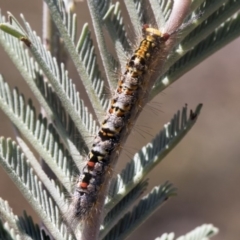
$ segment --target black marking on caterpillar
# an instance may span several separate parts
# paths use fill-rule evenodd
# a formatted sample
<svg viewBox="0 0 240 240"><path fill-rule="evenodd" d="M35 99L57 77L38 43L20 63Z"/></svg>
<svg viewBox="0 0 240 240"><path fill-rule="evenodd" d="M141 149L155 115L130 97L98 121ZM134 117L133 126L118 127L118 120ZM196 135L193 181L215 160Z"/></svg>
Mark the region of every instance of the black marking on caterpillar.
<svg viewBox="0 0 240 240"><path fill-rule="evenodd" d="M72 219L74 222L88 218L91 211L96 204L99 190L104 181L105 176L111 164L110 159L112 152L118 148L122 130L127 128L134 107L141 97L140 93L143 89L147 79L145 76L155 57L161 50L161 44L169 39L170 35L166 33L162 34L158 29L151 28L147 25L143 25L143 39L127 63L125 71L119 80L117 88L111 101L111 105L98 133L93 142L92 148L88 156L87 162L83 169L81 174L78 179L72 199Z"/></svg>

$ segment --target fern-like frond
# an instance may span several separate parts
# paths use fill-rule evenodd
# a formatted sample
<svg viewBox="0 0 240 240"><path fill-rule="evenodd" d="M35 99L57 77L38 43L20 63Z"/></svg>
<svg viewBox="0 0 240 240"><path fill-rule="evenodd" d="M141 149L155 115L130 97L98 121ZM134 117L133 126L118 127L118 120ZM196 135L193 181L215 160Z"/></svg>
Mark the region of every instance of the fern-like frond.
<svg viewBox="0 0 240 240"><path fill-rule="evenodd" d="M121 11L120 4L118 1L116 4L112 5L111 6L106 14L103 18L104 21L107 26L107 30L109 31L111 38L115 45L115 49L117 50L118 46L120 46L115 43L117 42L121 43L121 49L124 51L129 51L130 49L131 44L129 41L129 37L128 39L127 34L123 21L123 17Z"/></svg>
<svg viewBox="0 0 240 240"><path fill-rule="evenodd" d="M229 18L240 9L240 2L235 0L231 0L226 3L227 4L222 5L222 4L218 5L218 8L213 12L206 6L204 6L204 9L198 11L203 11L203 13L199 19L198 24L199 25L187 35L181 42L181 48L185 51L190 49L194 46L195 46L203 40L217 28L223 23L227 21L228 17ZM178 58L174 61L176 61L180 58Z"/></svg>
<svg viewBox="0 0 240 240"><path fill-rule="evenodd" d="M85 45L86 49L81 49L81 51L89 52L89 56L84 57L85 62L82 61L77 53L80 51L79 46L79 42L76 48L71 36L69 33L71 26L70 27L65 19L70 18L68 15L73 13L67 11L63 6L63 1L61 0L53 1L55 0L45 0L48 6L51 13L51 16L55 24L58 29L65 44L66 49L67 49L76 68L88 95L89 98L94 108L96 116L98 116L98 120L101 120L104 106L105 107L106 102L103 89L102 90L103 82L99 75L97 64L93 62L96 65L87 64L90 62L89 59L95 59L94 48L89 48L88 49L89 45ZM94 69L98 73L95 75L91 75ZM81 36L84 37L85 35L84 33L85 29L83 29ZM99 85L102 87L100 89L96 88L95 85ZM101 96L101 100L96 96ZM81 38L78 42L82 41ZM91 80L92 84L89 84Z"/></svg>
<svg viewBox="0 0 240 240"><path fill-rule="evenodd" d="M199 227L198 227L189 233L176 239L177 240L207 240L211 237L212 237L218 233L218 229L211 224L205 224Z"/></svg>
<svg viewBox="0 0 240 240"><path fill-rule="evenodd" d="M29 240L33 239L29 237L25 234L24 228L21 228L19 225L19 220L17 216L13 214L12 210L9 205L8 202L0 198L0 239L10 239L12 240L11 235L12 237L12 232L19 236L21 235L24 239ZM3 223L7 223L8 227L8 229L5 229ZM11 231L9 233L8 230L10 227Z"/></svg>
<svg viewBox="0 0 240 240"><path fill-rule="evenodd" d="M27 50L23 48L23 43L4 32L0 30L0 44L1 44L16 66L26 82L38 100L40 105L44 108L45 112L50 120L53 121L59 134L64 142L67 148L71 154L75 162L79 161L81 158L79 152L83 153L84 149L79 144L80 136L77 132L75 126L73 127L71 123L72 121L65 116L65 109L62 108L57 97L55 95L48 83L45 82L42 73L37 64L29 55ZM4 17L0 17L1 18L0 22L4 24L5 20ZM79 136L77 140L76 136Z"/></svg>
<svg viewBox="0 0 240 240"><path fill-rule="evenodd" d="M101 58L102 63L104 67L107 80L110 87L111 88L113 88L112 82L115 82L111 79L113 79L112 70L113 72L113 66L110 60L108 59L112 59L111 55L108 50L103 32L103 28L104 24L103 17L101 17L102 13L101 15L102 10L99 6L99 1L92 0L88 1L87 1L90 14L92 21L92 22L94 29L94 33L95 33Z"/></svg>
<svg viewBox="0 0 240 240"><path fill-rule="evenodd" d="M151 99L157 94L175 81L181 76L206 58L236 38L240 35L240 14L237 15L230 19L229 19L211 34L204 40L199 43L194 49L190 51L181 58L157 81L153 90L151 94Z"/></svg>
<svg viewBox="0 0 240 240"><path fill-rule="evenodd" d="M77 128L81 134L82 138L81 140L83 145L88 145L85 141L88 136L94 135L97 131L96 124L92 116L88 111L82 100L79 97L79 93L77 92L75 84L68 78L68 73L65 69L64 64L61 64L61 69L59 69L56 59L51 56L51 55L42 44L40 40L36 35L31 29L29 25L22 16L23 20L28 32L28 37L31 42L29 49L49 80L62 103L66 111L71 117Z"/></svg>
<svg viewBox="0 0 240 240"><path fill-rule="evenodd" d="M186 54L190 50L203 40L225 21L235 13L240 7L238 1L232 0L223 5L224 0L220 1L207 1L200 5L195 14L199 17L197 17L196 21L190 21L184 29L179 36L179 41L181 41L178 47L169 57L164 68L168 69L178 60Z"/></svg>
<svg viewBox="0 0 240 240"><path fill-rule="evenodd" d="M50 119L54 120L54 115L40 92L36 86L34 82L34 80L36 77L36 72L38 72L38 67L37 65L28 54L27 50L24 50L22 42L8 34L3 31L0 31L0 42L4 49L7 53L23 77L38 100L40 104L45 110ZM2 23L6 23L5 18L4 16L0 16L1 18L0 22Z"/></svg>
<svg viewBox="0 0 240 240"><path fill-rule="evenodd" d="M170 183L166 183L161 186L157 187L156 187L152 190L150 194L143 198L135 208L130 212L125 215L111 230L103 239L105 240L118 239L124 239L140 225L162 204L171 196L175 195L175 190Z"/></svg>
<svg viewBox="0 0 240 240"><path fill-rule="evenodd" d="M55 202L47 193L44 189L42 184L34 173L28 162L25 157L21 152L19 147L14 143L9 140L7 141L2 138L0 144L0 162L2 166L27 200L31 205L35 211L42 220L48 230L55 239L72 239L67 230L67 228L61 219L61 215L59 209L55 203Z"/></svg>
<svg viewBox="0 0 240 240"><path fill-rule="evenodd" d="M67 209L67 200L66 198L54 181L55 180L50 180L49 178L42 168L42 167L39 162L23 140L19 137L17 137L17 139L18 143L26 157L31 167L37 175L39 179L43 184L45 188L51 196L60 210L62 215L66 213ZM16 143L12 143L13 145Z"/></svg>
<svg viewBox="0 0 240 240"><path fill-rule="evenodd" d="M212 237L216 235L218 233L218 229L211 224L203 224L203 225L198 227L185 235L179 237L175 239L177 240L208 240ZM154 240L174 240L174 233L170 233L170 234L165 233L160 237L159 237Z"/></svg>
<svg viewBox="0 0 240 240"><path fill-rule="evenodd" d="M193 20L197 20L197 22L189 20L189 18L186 19L187 22L184 25L182 30L185 30L180 34L179 38L179 42L181 41L195 29L197 25L201 24L203 21L208 22L207 19L221 8L225 8L223 7L230 1L222 0L217 1L207 0L193 0L190 7L191 7L191 11L189 11L190 16L188 17L194 16ZM211 31L212 33L215 29L213 27ZM219 22L218 26L222 23L220 22Z"/></svg>
<svg viewBox="0 0 240 240"><path fill-rule="evenodd" d="M102 115L104 111L108 106L109 102L107 98L105 97L107 96L106 91L104 87L104 81L102 80L101 73L99 70L96 57L95 50L88 26L86 23L83 27L81 34L76 47L76 50L79 55L79 58L82 63L86 69L89 79L90 82L91 80L92 87L95 93L95 96L94 103L92 99L92 101L95 111L96 114L100 121L102 119ZM96 101L100 101L100 103L102 107L102 109L95 108L95 105L94 105Z"/></svg>
<svg viewBox="0 0 240 240"><path fill-rule="evenodd" d="M70 6L66 6L67 1L58 1L58 6L57 4L60 14L61 12L62 20L66 28L67 32L69 36L73 43L75 41L76 35L76 29L77 21L76 14L68 7Z"/></svg>
<svg viewBox="0 0 240 240"><path fill-rule="evenodd" d="M178 111L170 122L166 124L164 128L152 141L142 148L142 150L136 154L131 162L127 164L126 168L118 175L116 179L112 181L109 192L109 198L106 204L105 208L109 211L115 205L135 187L139 182L143 180L150 171L174 148L187 133L192 127L196 122L198 116L203 105L199 104L194 112L191 112L188 118L187 113L187 106L184 107L181 113Z"/></svg>
<svg viewBox="0 0 240 240"><path fill-rule="evenodd" d="M152 90L150 100L171 84L181 76L207 57L212 54L220 48L236 38L240 35L238 20L239 21L237 16L233 16L234 13L240 9L240 1L232 0L223 5L223 1L207 1L202 4L196 12L202 12L202 15L194 23L194 21L186 27L180 35L179 40L182 40L184 36L186 36L173 53L169 57L165 65L165 70L169 70L155 82L155 86ZM233 17L229 20L231 16Z"/></svg>
<svg viewBox="0 0 240 240"><path fill-rule="evenodd" d="M39 40L31 30L27 22L26 25L31 35L35 37L35 42L38 48L37 50L26 36L24 36L25 41L29 47L32 51L32 53L35 53L35 57L39 60L41 66L48 72L45 74L51 77L54 86L54 82L58 91L57 90L58 95L60 91L60 98L66 110L66 105L69 106L70 112L75 119L75 124L77 120L77 128L82 127L83 130L81 134L85 136L84 141L81 137L82 150L88 151L86 140L86 136L92 135L97 132L96 122L92 120L92 115L88 113L88 112L82 100L80 100L78 92L77 92L74 84L72 84L72 81L68 80L67 71L66 73L64 69L64 65L61 66L61 72L58 67L55 59L51 57L51 56L41 44ZM5 27L2 23L1 27ZM39 55L38 49L41 53ZM83 120L81 121L80 116ZM58 126L61 127L59 123ZM76 154L78 152L75 150Z"/></svg>
<svg viewBox="0 0 240 240"><path fill-rule="evenodd" d="M75 172L73 161L71 157L68 152L64 150L63 146L60 142L59 137L54 128L52 124L47 125L47 120L43 118L40 113L37 119L35 109L32 105L31 100L28 105L25 105L23 96L19 95L16 89L11 93L8 85L3 80L0 76L0 107L9 118L21 132L26 139L32 144L35 149L48 165L66 189L71 193L71 187L70 183L74 175L74 170Z"/></svg>
<svg viewBox="0 0 240 240"><path fill-rule="evenodd" d="M144 181L139 183L136 187L131 190L128 195L121 200L105 217L104 220L103 225L101 228L100 236L105 236L106 234L124 215L134 203L145 191L148 185L148 180L144 180Z"/></svg>
<svg viewBox="0 0 240 240"><path fill-rule="evenodd" d="M124 66L125 62L126 61L122 62L126 57L126 52L130 52L131 48L131 44L130 40L127 36L127 31L126 33L124 22L123 24L123 19L119 2L118 1L115 5L111 5L111 6L106 14L103 18L103 20L105 24L111 38L114 44L115 49L116 53L117 51L118 63L119 61L121 66ZM116 78L115 83L117 83L117 79ZM116 63L115 66L117 66Z"/></svg>
<svg viewBox="0 0 240 240"><path fill-rule="evenodd" d="M90 101L93 114L89 113L75 86L69 77L64 64L59 65L56 60L47 50L22 16L26 32L12 15L13 23L9 25L1 16L2 27L10 30L17 39L13 39L4 33L0 33L0 41L16 65L49 117L52 124L48 124L41 114L37 117L31 102L27 105L16 89L12 92L0 76L0 106L24 137L28 140L54 173L63 190L47 177L34 155L18 135L17 140L21 148L10 140L0 139L0 162L41 219L49 232L49 236L37 226L28 215L17 218L7 204L0 200L0 216L6 223L0 222L0 236L6 236L6 240L19 239L49 239L50 234L55 240L68 239L77 239L78 228L74 234L67 232L72 230L68 220L61 220L61 215L66 213L68 205L64 190L70 193L76 166L80 169L79 163L82 158L79 154L88 153L91 145L86 139L99 131L98 126L109 104L102 75L98 67L96 53L88 24L84 24L79 39L76 43L76 29L77 17L67 4L74 5L74 0L44 0L49 8L51 17L59 31L59 37L64 43L77 70ZM150 65L150 77L143 92L142 106L191 68L218 49L240 35L240 14L232 15L240 9L240 0L194 0L190 1L156 0L143 1L138 0L118 2L107 0L87 0L101 59L109 89L114 88L118 79L111 73L126 65L121 55L131 51L133 42L127 35L119 4L125 4L130 20L131 30L138 38L143 24L150 24L164 33L169 33L170 40L164 42L160 57L156 56L156 66ZM123 216L146 189L147 183L146 176L182 139L196 122L202 106L201 103L188 117L187 106L177 113L174 117L155 138L138 152L122 172L112 182L105 205L106 213L99 239L124 239L154 212L167 199L176 193L171 184L166 183L159 187L155 187L149 195L143 198L132 211ZM177 240L193 239L204 240L217 233L217 229L210 225L204 225ZM101 219L99 211L92 211L94 221L93 226L83 223L83 236L87 231L93 238L97 235ZM111 179L111 174L106 175L105 181L101 186L97 206L102 207L106 193L107 184ZM116 57L110 53L104 34L105 26L116 50ZM176 1L188 5L192 4L188 15L186 8L176 12ZM129 122L134 123L141 109L138 105L136 111L132 110ZM130 132L122 128L120 146ZM169 240L174 238L174 234L164 234L159 240ZM147 97L156 79L158 79L148 99ZM115 153L108 158L112 165L114 159ZM181 17L174 18L181 11ZM35 60L28 56L31 52ZM181 25L186 15L185 24ZM23 43L28 47L24 50ZM93 121L93 115L98 120ZM80 194L87 194L83 190ZM91 174L92 180L96 179Z"/></svg>
<svg viewBox="0 0 240 240"><path fill-rule="evenodd" d="M82 155L83 157L85 153L86 155L86 150L83 145L81 141L81 136L78 131L74 123L68 114L67 114L58 97L52 88L50 84L45 81L44 80L41 76L40 76L35 79L35 83L37 87L40 91L42 95L51 108L56 117L53 122L54 125L65 146L69 152L73 159L77 167L79 167L79 163L83 161Z"/></svg>

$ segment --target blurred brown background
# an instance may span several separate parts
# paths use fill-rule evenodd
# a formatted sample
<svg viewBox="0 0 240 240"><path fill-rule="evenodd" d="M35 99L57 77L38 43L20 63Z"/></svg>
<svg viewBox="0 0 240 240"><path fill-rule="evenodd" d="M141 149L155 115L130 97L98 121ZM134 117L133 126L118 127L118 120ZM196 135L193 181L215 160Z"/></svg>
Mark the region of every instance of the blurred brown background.
<svg viewBox="0 0 240 240"><path fill-rule="evenodd" d="M173 115L180 108L186 103L193 109L199 103L203 103L203 108L197 123L183 140L150 175L150 187L158 185L168 180L178 188L178 196L173 198L160 209L128 239L153 239L165 232L175 232L177 236L185 233L204 223L212 223L220 229L220 233L213 239L226 240L238 240L240 233L240 192L239 188L240 178L240 109L240 89L239 85L240 77L240 39L238 39L213 55L180 79L161 94L144 110L122 155L122 161L117 167L116 172L119 172L121 168L134 152L149 141ZM42 14L42 1L10 0L0 0L0 7L4 16L7 10L12 12L17 18L22 12L34 30L41 36ZM0 168L0 196L8 201L16 214L22 214L23 209L27 209L29 214L34 215L34 213L23 198L18 190L4 172ZM32 96L20 75L0 46L0 71L11 86L19 86L20 90L30 97ZM10 122L1 111L0 136L14 137ZM86 3L79 3L78 8L81 12L79 16L84 22L87 18ZM70 76L78 82L72 66L68 64ZM143 137L139 132L150 132ZM150 122L150 130L144 127Z"/></svg>

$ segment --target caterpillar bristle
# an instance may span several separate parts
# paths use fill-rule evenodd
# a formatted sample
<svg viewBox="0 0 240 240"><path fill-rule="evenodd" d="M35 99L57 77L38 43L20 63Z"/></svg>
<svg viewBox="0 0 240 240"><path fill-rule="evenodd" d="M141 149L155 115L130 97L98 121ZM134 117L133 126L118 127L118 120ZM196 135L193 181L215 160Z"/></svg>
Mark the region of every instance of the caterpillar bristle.
<svg viewBox="0 0 240 240"><path fill-rule="evenodd" d="M122 133L127 130L132 123L130 122L136 106L141 106L141 100L148 80L147 76L155 59L154 58L161 53L162 44L168 40L169 34L163 34L158 29L152 28L148 25L144 25L142 29L143 34L143 38L137 48L127 62L125 69L118 82L118 85L112 97L111 104L103 121L100 129L98 133L95 137L89 155L88 153L87 161L77 181L72 199L71 210L71 214L74 221L79 221L91 218L91 212L96 210L96 206L98 195L106 175L111 168L111 154L119 150Z"/></svg>

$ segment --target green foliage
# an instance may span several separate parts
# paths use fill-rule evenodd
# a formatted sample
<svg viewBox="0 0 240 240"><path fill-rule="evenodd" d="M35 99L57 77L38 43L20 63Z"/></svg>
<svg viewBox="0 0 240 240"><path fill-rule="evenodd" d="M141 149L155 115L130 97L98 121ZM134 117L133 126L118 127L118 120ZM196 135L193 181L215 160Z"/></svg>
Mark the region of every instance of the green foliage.
<svg viewBox="0 0 240 240"><path fill-rule="evenodd" d="M14 63L46 113L46 118L41 114L37 114L31 100L25 103L24 96L16 89L11 90L2 77L0 79L0 107L17 129L16 141L2 137L0 141L0 163L41 219L45 227L41 230L25 212L22 218L15 216L7 203L0 198L0 239L81 239L79 229L73 229L71 222L66 216L69 208L68 198L71 194L75 176L81 171L81 164L91 145L88 138L98 132L99 126L109 104L106 94L108 89L116 87L117 80L112 72L125 66L122 56L130 52L135 42L131 41L122 14L122 5L125 4L134 33L137 37L143 23L154 22L159 29L165 29L168 20L174 17L174 1L161 0L137 1L126 1L114 3L107 1L88 1L89 11L92 19L93 29L100 55L97 55L89 25L85 23L78 40L76 41L77 16L74 12L74 2L70 0L45 0L60 37L64 44L57 51L67 51L71 60L74 64L90 102L92 110L88 110L74 83L69 77L62 59L54 57L43 45L22 15L23 26L10 14L10 22L6 21L5 16L0 16L0 43ZM200 103L194 112L188 113L186 106L175 114L173 118L156 137L137 153L122 172L112 179L105 205L105 218L102 224L99 239L124 239L170 197L175 195L175 190L169 182L155 188L136 205L137 200L146 189L147 183L146 177L150 172L181 140L196 122L202 106ZM155 71L153 82L156 84L148 91L151 99L208 56L240 35L240 19L239 14L240 4L239 0L223 0L219 1L209 0L193 0L190 7L191 11L186 17L185 22L174 32L175 42L173 50L164 57L164 65ZM179 239L206 239L217 233L217 229L211 225L204 225ZM56 177L52 180L43 170L30 148L34 148L39 157L42 158ZM110 52L107 46L104 31L110 36L115 52ZM174 238L174 234L164 234L158 240L169 240ZM99 68L97 61L100 57L104 69ZM29 142L29 147L25 144L20 135ZM152 10L153 16L149 15L148 7ZM97 232L101 226L97 226ZM135 204L134 208L129 210Z"/></svg>

